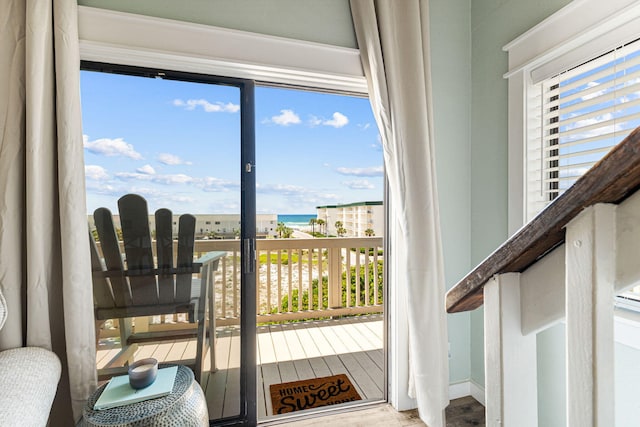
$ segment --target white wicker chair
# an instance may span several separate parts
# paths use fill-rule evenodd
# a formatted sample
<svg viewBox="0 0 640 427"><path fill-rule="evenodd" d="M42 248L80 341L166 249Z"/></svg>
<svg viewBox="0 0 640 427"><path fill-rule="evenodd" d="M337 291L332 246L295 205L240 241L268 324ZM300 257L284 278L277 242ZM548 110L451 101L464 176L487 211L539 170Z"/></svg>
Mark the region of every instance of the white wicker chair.
<svg viewBox="0 0 640 427"><path fill-rule="evenodd" d="M61 365L57 356L51 351L37 347L20 347L0 352L0 426L46 426L48 421L51 407L57 388L61 373ZM5 323L7 316L7 303L0 290L0 330Z"/></svg>

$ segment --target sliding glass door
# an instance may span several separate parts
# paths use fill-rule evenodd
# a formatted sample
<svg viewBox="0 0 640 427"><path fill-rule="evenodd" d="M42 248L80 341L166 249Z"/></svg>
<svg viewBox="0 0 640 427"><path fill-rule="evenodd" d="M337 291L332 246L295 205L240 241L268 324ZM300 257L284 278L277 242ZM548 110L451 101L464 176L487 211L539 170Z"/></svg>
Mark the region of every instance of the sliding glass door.
<svg viewBox="0 0 640 427"><path fill-rule="evenodd" d="M95 210L104 207L110 211L120 246L139 245L123 240L122 207L119 202L126 194L137 194L147 203L149 250L153 253L152 296L165 311L155 311L149 302L144 304L152 315L145 315L137 304L138 297L126 298L127 292L136 292L134 280L126 272L133 260L123 247L123 280L124 298L114 298L115 282L112 271L99 289L94 281L96 313L103 304L122 305L119 317L96 316L97 368L101 381L123 372L128 362L152 356L161 363L190 365L203 390L210 419L219 424L256 424L256 298L255 245L256 227L255 184L254 87L251 81L143 68L84 62L81 75L88 225L100 260L104 263L105 242L96 228ZM175 303L175 312L167 311L167 301L181 294L180 273L180 249L184 235L181 217L185 213L194 218L193 253L189 261L202 266L189 280L191 294L198 296L184 304ZM164 227L159 225L164 220L153 214L160 209L168 209ZM205 260L213 256L217 261L211 270L205 269Z"/></svg>

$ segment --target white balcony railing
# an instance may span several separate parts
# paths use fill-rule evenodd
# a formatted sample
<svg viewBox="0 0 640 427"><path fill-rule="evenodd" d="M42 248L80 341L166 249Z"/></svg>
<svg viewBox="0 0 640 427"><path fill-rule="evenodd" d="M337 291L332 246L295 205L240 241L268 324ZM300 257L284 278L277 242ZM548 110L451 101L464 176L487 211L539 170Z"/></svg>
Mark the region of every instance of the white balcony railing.
<svg viewBox="0 0 640 427"><path fill-rule="evenodd" d="M257 240L257 250L256 271L258 276L256 293L258 312L257 321L262 322L324 317L348 314L374 313L382 311L382 305L384 268L381 237L361 238L270 239ZM222 259L215 280L216 321L218 325L237 323L240 315L240 261L238 240L201 240L196 242L195 250L197 255L211 251L226 251L228 255Z"/></svg>
<svg viewBox="0 0 640 427"><path fill-rule="evenodd" d="M258 276L256 286L257 322L285 321L382 312L384 281L384 257L382 253L383 237L365 237L359 238L257 239L256 270ZM215 275L215 313L217 326L239 324L240 314L240 240L197 240L194 249L196 258L209 251L223 251L228 253L221 260ZM173 329L190 329L194 326L175 316L155 316L151 318L135 318L134 323L134 332L158 332ZM117 336L117 322L107 322L106 328L101 331L100 337Z"/></svg>

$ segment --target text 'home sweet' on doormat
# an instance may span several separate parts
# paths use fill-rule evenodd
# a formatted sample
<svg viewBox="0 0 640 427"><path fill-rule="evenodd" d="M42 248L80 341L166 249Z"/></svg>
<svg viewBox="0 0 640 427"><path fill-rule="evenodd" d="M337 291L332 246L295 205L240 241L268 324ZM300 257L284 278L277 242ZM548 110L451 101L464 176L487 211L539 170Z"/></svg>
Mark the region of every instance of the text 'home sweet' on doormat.
<svg viewBox="0 0 640 427"><path fill-rule="evenodd" d="M270 392L274 415L324 406L361 400L361 398L348 378L345 374L331 376L271 385L270 386Z"/></svg>

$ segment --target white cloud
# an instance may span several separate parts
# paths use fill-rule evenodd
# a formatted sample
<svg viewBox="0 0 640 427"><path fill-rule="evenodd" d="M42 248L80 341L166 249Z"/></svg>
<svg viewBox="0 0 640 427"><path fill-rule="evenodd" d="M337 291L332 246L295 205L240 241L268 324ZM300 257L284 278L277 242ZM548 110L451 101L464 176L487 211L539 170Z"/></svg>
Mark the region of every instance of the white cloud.
<svg viewBox="0 0 640 427"><path fill-rule="evenodd" d="M192 177L184 174L172 174L170 175L158 175L154 176L154 182L170 185L175 184L187 184L192 182L195 180Z"/></svg>
<svg viewBox="0 0 640 427"><path fill-rule="evenodd" d="M360 168L353 168L341 167L336 169L337 172L344 175L363 176L369 177L382 176L383 174L383 166L374 166L376 167Z"/></svg>
<svg viewBox="0 0 640 427"><path fill-rule="evenodd" d="M302 187L290 184L256 184L256 191L267 194L272 193L276 193L289 195L298 194L307 194L313 191L304 187Z"/></svg>
<svg viewBox="0 0 640 427"><path fill-rule="evenodd" d="M85 175L87 179L98 181L105 180L109 178L109 176L105 168L98 165L85 165Z"/></svg>
<svg viewBox="0 0 640 427"><path fill-rule="evenodd" d="M301 121L299 116L292 110L288 109L283 109L285 110L280 110L281 114L276 116L272 116L270 120L267 120L267 122L272 122L279 125L284 126L288 126L292 124L299 124Z"/></svg>
<svg viewBox="0 0 640 427"><path fill-rule="evenodd" d="M190 99L185 101L181 99L176 99L173 101L173 105L178 107L182 107L187 110L193 110L199 106L206 112L220 112L235 113L239 111L240 107L238 104L218 102L212 103L204 99Z"/></svg>
<svg viewBox="0 0 640 427"><path fill-rule="evenodd" d="M322 119L321 119L318 117L310 114L308 122L309 126L314 127L322 124Z"/></svg>
<svg viewBox="0 0 640 427"><path fill-rule="evenodd" d="M134 149L133 145L128 143L121 138L112 139L108 138L101 138L90 142L87 135L83 135L83 144L85 149L95 154L113 157L114 156L121 156L128 157L135 160L139 160L144 157Z"/></svg>
<svg viewBox="0 0 640 427"><path fill-rule="evenodd" d="M198 201L196 198L189 195L154 188L133 186L126 192L142 195L147 201L150 214L160 208L170 208L175 213L179 212L177 206L183 207L186 205L194 203Z"/></svg>
<svg viewBox="0 0 640 427"><path fill-rule="evenodd" d="M153 175L156 173L154 168L151 165L147 164L135 170L138 172L144 174Z"/></svg>
<svg viewBox="0 0 640 427"><path fill-rule="evenodd" d="M86 185L86 189L87 193L89 193L119 197L123 194L130 191L127 189L123 189L117 188L112 185L107 183L104 181L87 181Z"/></svg>
<svg viewBox="0 0 640 427"><path fill-rule="evenodd" d="M187 165L191 165L192 163L193 162L186 161L175 155L167 153L160 153L158 156L158 161L159 161L164 164L169 165L180 165L182 164Z"/></svg>
<svg viewBox="0 0 640 427"><path fill-rule="evenodd" d="M212 177L206 177L200 178L194 177L184 174L155 174L145 167L138 168L136 172L120 172L115 174L116 178L122 181L128 181L146 182L163 185L189 185L200 189L206 192L221 192L233 190L237 190L241 187L239 183L228 180Z"/></svg>
<svg viewBox="0 0 640 427"><path fill-rule="evenodd" d="M120 172L115 174L116 177L122 180L129 180L148 181L160 184L168 185L177 184L186 184L194 182L194 178L184 174L174 174L162 175L143 173L139 172L134 173L126 172Z"/></svg>
<svg viewBox="0 0 640 427"><path fill-rule="evenodd" d="M349 121L348 117L339 112L334 112L331 120L326 120L322 122L323 125L335 127L335 128L339 128L343 127L349 123Z"/></svg>
<svg viewBox="0 0 640 427"><path fill-rule="evenodd" d="M256 193L263 195L275 195L280 196L285 200L286 208L308 208L309 205L314 206L341 203L341 197L332 193L325 193L315 190L299 186L288 184L264 184L256 183Z"/></svg>
<svg viewBox="0 0 640 427"><path fill-rule="evenodd" d="M365 130L369 129L371 125L370 123L366 123L364 124L359 124L357 125L360 129L364 131Z"/></svg>
<svg viewBox="0 0 640 427"><path fill-rule="evenodd" d="M357 190L362 189L374 189L375 187L374 185L367 180L355 180L351 181L343 181L342 184L351 189Z"/></svg>
<svg viewBox="0 0 640 427"><path fill-rule="evenodd" d="M314 127L319 125L328 126L339 128L343 127L349 123L348 117L339 112L334 112L331 119L323 119L319 117L312 115L308 116L310 117L308 121L309 126Z"/></svg>
<svg viewBox="0 0 640 427"><path fill-rule="evenodd" d="M212 177L205 177L194 180L194 185L204 191L209 192L222 192L239 189L240 187L239 183L223 179Z"/></svg>

